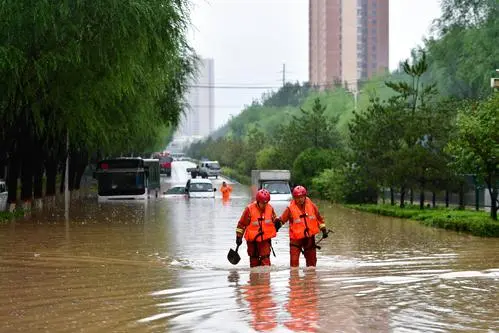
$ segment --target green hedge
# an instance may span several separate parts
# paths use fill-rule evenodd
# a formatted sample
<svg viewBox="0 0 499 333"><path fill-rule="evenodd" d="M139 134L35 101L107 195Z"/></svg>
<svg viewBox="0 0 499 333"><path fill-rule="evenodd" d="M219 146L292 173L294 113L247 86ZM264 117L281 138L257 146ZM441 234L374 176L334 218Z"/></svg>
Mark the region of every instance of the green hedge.
<svg viewBox="0 0 499 333"><path fill-rule="evenodd" d="M227 178L233 179L242 184L249 185L251 185L251 177L249 176L244 175L231 168L227 167L222 167L221 170L222 175Z"/></svg>
<svg viewBox="0 0 499 333"><path fill-rule="evenodd" d="M17 209L13 212L4 211L0 211L0 223L5 223L14 218L24 216L25 211L21 209Z"/></svg>
<svg viewBox="0 0 499 333"><path fill-rule="evenodd" d="M434 208L421 210L415 206L410 206L405 208L401 208L397 206L385 205L345 205L346 207L357 210L387 216L416 220L425 225L462 232L466 232L476 236L495 237L499 237L499 222L491 219L488 213L484 212L471 211L440 208Z"/></svg>

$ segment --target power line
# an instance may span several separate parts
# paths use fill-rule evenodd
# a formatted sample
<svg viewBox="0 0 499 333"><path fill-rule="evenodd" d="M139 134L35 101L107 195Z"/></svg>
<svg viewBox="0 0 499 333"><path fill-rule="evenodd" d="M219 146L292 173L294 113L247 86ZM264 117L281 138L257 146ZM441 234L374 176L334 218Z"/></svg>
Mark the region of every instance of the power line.
<svg viewBox="0 0 499 333"><path fill-rule="evenodd" d="M278 86L255 86L235 85L188 85L188 87L193 88L201 88L222 89L257 89L261 90L266 89L274 89L281 88Z"/></svg>
<svg viewBox="0 0 499 333"><path fill-rule="evenodd" d="M225 85L187 85L187 87L194 88L218 89L249 89L247 90L254 89L258 90L273 89L280 89L284 86L262 85L253 85L231 84L227 84ZM310 89L321 87L334 87L336 83L324 83L320 84L309 85ZM353 80L351 81L344 80L346 81L342 81L342 84L347 83L353 83L351 84L362 82ZM380 86L385 86L384 82L376 82Z"/></svg>
<svg viewBox="0 0 499 333"><path fill-rule="evenodd" d="M194 108L230 108L240 108L246 106L244 105L232 105L234 106L228 105L189 105L189 107ZM243 104L245 104L244 102Z"/></svg>

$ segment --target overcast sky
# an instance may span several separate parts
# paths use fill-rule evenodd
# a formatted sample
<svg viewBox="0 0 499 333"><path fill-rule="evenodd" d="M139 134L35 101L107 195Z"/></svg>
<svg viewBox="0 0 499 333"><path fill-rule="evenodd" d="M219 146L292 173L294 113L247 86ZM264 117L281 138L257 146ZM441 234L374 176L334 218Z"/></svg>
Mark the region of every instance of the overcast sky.
<svg viewBox="0 0 499 333"><path fill-rule="evenodd" d="M237 115L245 105L260 97L265 90L237 88L241 86L269 86L278 88L282 83L282 66L286 63L286 81L308 81L308 0L191 0L193 6L191 17L193 28L189 37L199 56L214 59L215 86L237 86L231 89L221 88L215 89L215 124L217 128L225 124L231 115ZM390 0L390 48L389 53L391 70L395 69L399 61L409 57L411 49L421 43L423 37L428 34L432 21L440 15L439 0Z"/></svg>

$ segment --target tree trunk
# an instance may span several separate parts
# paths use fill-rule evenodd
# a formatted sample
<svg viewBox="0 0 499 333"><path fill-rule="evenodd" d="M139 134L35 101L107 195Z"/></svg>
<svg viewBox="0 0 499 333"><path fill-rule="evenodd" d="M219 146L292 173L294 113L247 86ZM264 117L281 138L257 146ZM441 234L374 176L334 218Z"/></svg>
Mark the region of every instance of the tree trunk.
<svg viewBox="0 0 499 333"><path fill-rule="evenodd" d="M33 150L32 152L33 143L29 135L28 135L21 139L21 146L22 159L21 164L21 200L25 202L31 202L33 198Z"/></svg>
<svg viewBox="0 0 499 333"><path fill-rule="evenodd" d="M432 193L432 207L435 208L436 206L436 194L434 190Z"/></svg>
<svg viewBox="0 0 499 333"><path fill-rule="evenodd" d="M33 198L33 169L31 164L31 160L24 155L21 165L21 200L25 202L31 202Z"/></svg>
<svg viewBox="0 0 499 333"><path fill-rule="evenodd" d="M413 205L414 201L414 192L412 188L410 190L410 204Z"/></svg>
<svg viewBox="0 0 499 333"><path fill-rule="evenodd" d="M79 162L79 152L72 150L70 153L69 160L68 181L68 187L71 192L75 189L75 183L77 170Z"/></svg>
<svg viewBox="0 0 499 333"><path fill-rule="evenodd" d="M88 153L85 151L80 153L81 155L79 161L80 159L76 173L75 182L75 189L78 190L80 189L82 177L88 164Z"/></svg>
<svg viewBox="0 0 499 333"><path fill-rule="evenodd" d="M420 192L419 205L421 210L424 209L425 195L424 191L425 189L425 182L424 180L420 180Z"/></svg>
<svg viewBox="0 0 499 333"><path fill-rule="evenodd" d="M8 198L7 200L9 204L15 204L17 200L18 182L20 167L19 155L13 150L10 155L8 170L7 186L8 188Z"/></svg>
<svg viewBox="0 0 499 333"><path fill-rule="evenodd" d="M390 203L392 206L395 205L394 192L394 191L393 187L390 187Z"/></svg>
<svg viewBox="0 0 499 333"><path fill-rule="evenodd" d="M493 188L489 187L489 191L491 199L491 211L490 215L492 219L497 221L498 199L498 190L495 188Z"/></svg>
<svg viewBox="0 0 499 333"><path fill-rule="evenodd" d="M34 197L35 199L39 199L43 197L43 174L44 170L43 165L43 161L40 153L40 155L34 163Z"/></svg>
<svg viewBox="0 0 499 333"><path fill-rule="evenodd" d="M46 184L45 195L48 196L55 196L56 194L56 186L57 166L57 162L54 157L50 157L46 162L45 164L46 174Z"/></svg>
<svg viewBox="0 0 499 333"><path fill-rule="evenodd" d="M59 191L60 193L64 193L65 189L65 174L66 158L63 163L62 161L62 166L61 179Z"/></svg>
<svg viewBox="0 0 499 333"><path fill-rule="evenodd" d="M449 192L447 189L445 192L445 203L447 209L449 206Z"/></svg>
<svg viewBox="0 0 499 333"><path fill-rule="evenodd" d="M460 185L459 194L459 207L457 207L461 210L464 210L465 208L464 190L464 184L462 184Z"/></svg>
<svg viewBox="0 0 499 333"><path fill-rule="evenodd" d="M404 208L405 206L405 187L401 187L400 194L400 208Z"/></svg>
<svg viewBox="0 0 499 333"><path fill-rule="evenodd" d="M421 210L424 209L425 196L424 189L420 191L420 197L419 202L420 200L419 205L421 207L419 207Z"/></svg>

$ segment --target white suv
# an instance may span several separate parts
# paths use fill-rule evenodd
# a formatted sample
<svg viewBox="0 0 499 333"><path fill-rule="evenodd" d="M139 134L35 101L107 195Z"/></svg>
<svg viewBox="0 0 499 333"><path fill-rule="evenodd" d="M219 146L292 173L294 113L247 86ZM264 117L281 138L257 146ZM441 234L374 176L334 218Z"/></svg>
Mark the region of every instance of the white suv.
<svg viewBox="0 0 499 333"><path fill-rule="evenodd" d="M215 196L214 192L217 190L213 186L211 180L207 179L188 179L186 186L186 192L189 198L214 198Z"/></svg>

